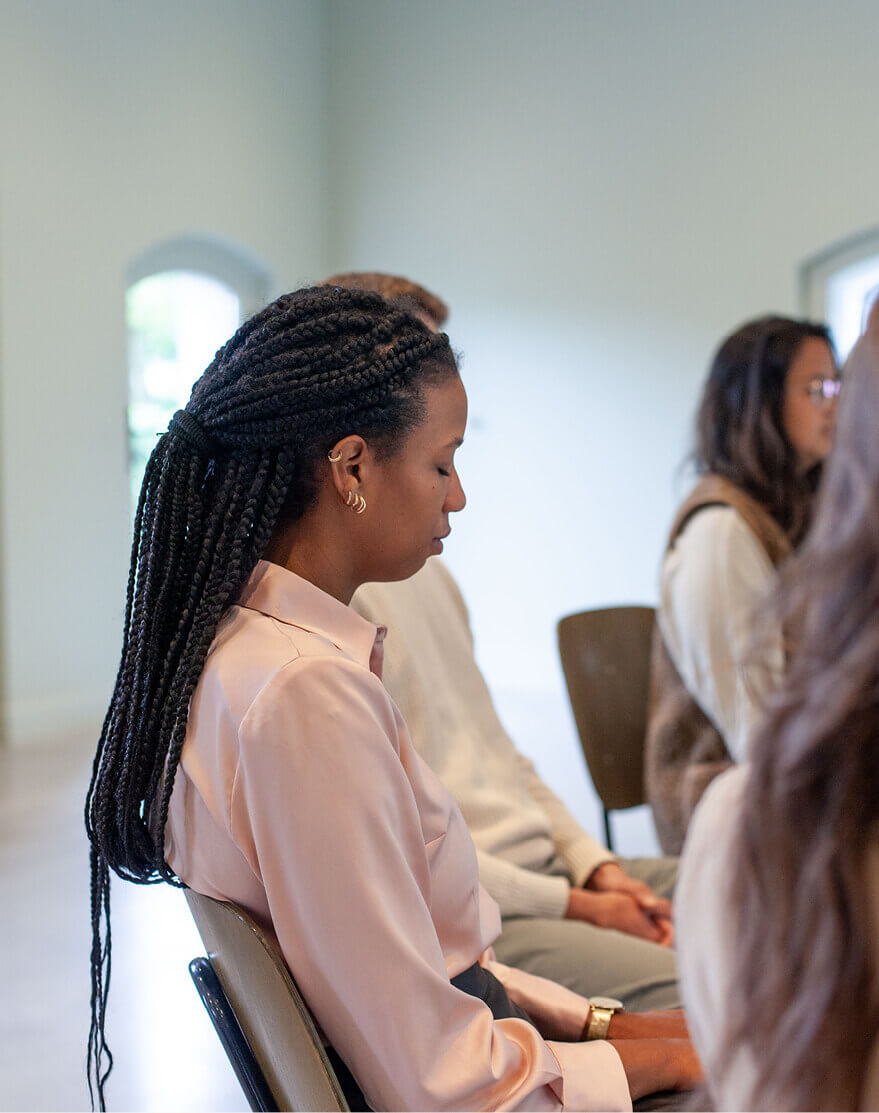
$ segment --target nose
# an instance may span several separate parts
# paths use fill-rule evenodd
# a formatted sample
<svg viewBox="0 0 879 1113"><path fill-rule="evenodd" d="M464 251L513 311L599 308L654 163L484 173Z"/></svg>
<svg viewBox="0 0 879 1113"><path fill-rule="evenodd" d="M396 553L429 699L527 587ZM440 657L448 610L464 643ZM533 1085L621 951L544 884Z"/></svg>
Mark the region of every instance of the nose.
<svg viewBox="0 0 879 1113"><path fill-rule="evenodd" d="M466 497L456 469L453 469L451 481L443 508L446 513L457 512L463 509L466 504Z"/></svg>

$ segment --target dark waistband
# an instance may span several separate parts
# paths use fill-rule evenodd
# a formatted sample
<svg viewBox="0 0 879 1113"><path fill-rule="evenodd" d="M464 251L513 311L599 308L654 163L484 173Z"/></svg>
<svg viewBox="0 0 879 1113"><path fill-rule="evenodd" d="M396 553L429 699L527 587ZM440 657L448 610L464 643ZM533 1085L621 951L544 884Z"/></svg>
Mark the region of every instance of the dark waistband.
<svg viewBox="0 0 879 1113"><path fill-rule="evenodd" d="M491 1010L495 1020L518 1018L531 1022L528 1013L510 999L503 985L493 974L477 963L473 965L450 979L452 985L474 997L481 999Z"/></svg>

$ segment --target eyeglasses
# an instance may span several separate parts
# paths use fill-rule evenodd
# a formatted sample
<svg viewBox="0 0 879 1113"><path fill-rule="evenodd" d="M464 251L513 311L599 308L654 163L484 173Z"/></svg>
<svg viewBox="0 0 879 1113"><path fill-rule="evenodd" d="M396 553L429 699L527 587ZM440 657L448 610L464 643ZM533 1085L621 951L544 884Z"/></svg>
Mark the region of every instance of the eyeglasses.
<svg viewBox="0 0 879 1113"><path fill-rule="evenodd" d="M807 388L808 395L814 405L819 406L837 399L841 388L841 380L837 378L815 378L809 384Z"/></svg>

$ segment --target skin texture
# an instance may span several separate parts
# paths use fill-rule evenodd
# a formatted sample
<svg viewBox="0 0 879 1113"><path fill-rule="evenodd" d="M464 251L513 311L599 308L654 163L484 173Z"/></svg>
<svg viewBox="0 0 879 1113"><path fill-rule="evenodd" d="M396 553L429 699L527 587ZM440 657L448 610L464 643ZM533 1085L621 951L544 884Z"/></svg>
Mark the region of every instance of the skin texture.
<svg viewBox="0 0 879 1113"><path fill-rule="evenodd" d="M632 1099L636 1100L648 1094L665 1090L692 1090L702 1081L702 1070L689 1039L635 1039L627 1040L614 1039L610 1041L620 1056L627 1078Z"/></svg>
<svg viewBox="0 0 879 1113"><path fill-rule="evenodd" d="M566 912L566 918L583 920L601 927L613 929L671 947L674 939L670 902L656 896L647 885L628 876L617 863L604 863L593 871L582 889L572 887Z"/></svg>
<svg viewBox="0 0 879 1113"><path fill-rule="evenodd" d="M831 450L838 402L822 400L816 405L807 393L810 383L817 379L838 377L832 353L827 344L814 336L803 341L788 369L785 382L782 422L785 433L794 449L800 471L805 472L825 458Z"/></svg>
<svg viewBox="0 0 879 1113"><path fill-rule="evenodd" d="M622 1060L633 1100L656 1091L694 1088L702 1081L702 1069L691 1043L683 1009L633 1014L618 1012L611 1018L608 1034L609 1042L615 1047Z"/></svg>
<svg viewBox="0 0 879 1113"><path fill-rule="evenodd" d="M425 419L411 430L397 451L382 458L356 433L339 440L330 453L339 460L327 463L314 504L300 520L278 530L267 550L265 558L286 567L347 604L360 583L406 579L419 570L431 554L442 552L442 540L450 530L450 514L463 509L466 501L454 462L455 451L463 439L467 415L467 396L457 375L424 390ZM365 498L367 507L360 515L345 503L348 493Z"/></svg>

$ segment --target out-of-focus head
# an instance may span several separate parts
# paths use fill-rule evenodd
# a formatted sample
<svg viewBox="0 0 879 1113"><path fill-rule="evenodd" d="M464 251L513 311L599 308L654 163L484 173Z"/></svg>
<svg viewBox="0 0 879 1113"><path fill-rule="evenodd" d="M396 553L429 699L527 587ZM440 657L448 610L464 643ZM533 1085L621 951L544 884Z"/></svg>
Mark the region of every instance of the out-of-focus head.
<svg viewBox="0 0 879 1113"><path fill-rule="evenodd" d="M876 924L872 906L875 879L870 855L879 821L879 764L876 760L877 695L879 684L879 306L873 306L865 332L846 361L834 449L824 469L811 527L803 543L781 570L772 616L786 643L786 667L752 740L749 779L739 815L740 827L732 901L737 917L731 993L728 1003L727 1068L742 1045L749 1045L757 1068L750 1108L801 1109L864 1108L866 1082L875 1050L875 1024L863 1022L877 1012ZM840 1015L828 1003L845 1000L847 1008ZM750 977L757 967L767 973L761 978Z"/></svg>
<svg viewBox="0 0 879 1113"><path fill-rule="evenodd" d="M448 306L438 296L406 277L378 272L342 272L323 280L319 285L374 291L397 308L410 312L421 320L433 331L439 331L449 316Z"/></svg>
<svg viewBox="0 0 879 1113"><path fill-rule="evenodd" d="M808 517L802 505L806 493L814 490L820 465L832 447L839 382L830 334L824 325L778 316L767 316L743 324L722 342L712 361L698 412L696 459L699 470L724 475L761 502L784 528L796 538Z"/></svg>
<svg viewBox="0 0 879 1113"><path fill-rule="evenodd" d="M855 533L860 535L864 546L873 546L875 565L879 570L879 432L879 300L876 301L867 322L866 330L852 349L842 373L845 388L841 395L834 450L826 467L813 530L808 541L810 545L832 548ZM879 607L879 572L877 582L875 603Z"/></svg>
<svg viewBox="0 0 879 1113"><path fill-rule="evenodd" d="M874 298L866 319L864 330L864 335L876 335L879 331L879 293Z"/></svg>

